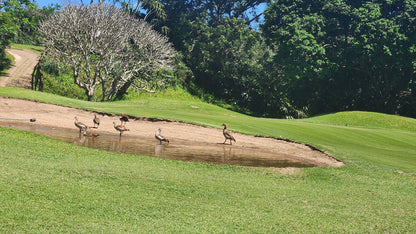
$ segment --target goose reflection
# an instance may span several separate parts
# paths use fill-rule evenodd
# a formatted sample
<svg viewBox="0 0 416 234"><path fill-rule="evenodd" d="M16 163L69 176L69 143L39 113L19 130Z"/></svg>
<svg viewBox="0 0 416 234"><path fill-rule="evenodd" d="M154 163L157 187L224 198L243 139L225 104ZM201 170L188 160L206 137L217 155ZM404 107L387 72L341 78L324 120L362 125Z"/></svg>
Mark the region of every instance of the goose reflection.
<svg viewBox="0 0 416 234"><path fill-rule="evenodd" d="M165 145L161 144L156 144L154 148L154 155L157 157L161 157L163 156L163 152L165 147Z"/></svg>

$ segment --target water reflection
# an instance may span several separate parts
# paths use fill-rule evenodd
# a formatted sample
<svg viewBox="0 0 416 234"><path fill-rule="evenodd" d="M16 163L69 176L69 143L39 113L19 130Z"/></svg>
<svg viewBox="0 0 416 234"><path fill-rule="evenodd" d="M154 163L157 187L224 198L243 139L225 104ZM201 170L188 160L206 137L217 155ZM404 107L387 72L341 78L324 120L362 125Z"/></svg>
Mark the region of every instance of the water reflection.
<svg viewBox="0 0 416 234"><path fill-rule="evenodd" d="M117 134L102 134L98 137L85 136L81 134L75 129L63 129L51 128L33 125L10 123L2 123L2 126L10 128L29 131L50 137L51 138L71 143L75 145L115 152L130 154L143 155L169 159L196 162L204 162L222 164L262 167L313 167L314 165L308 162L294 159L286 155L278 155L263 151L259 149L245 148L234 145L212 144L204 144L181 140L173 140L169 145L160 143L152 137L147 138L143 137L141 138L130 136L123 136L121 137Z"/></svg>

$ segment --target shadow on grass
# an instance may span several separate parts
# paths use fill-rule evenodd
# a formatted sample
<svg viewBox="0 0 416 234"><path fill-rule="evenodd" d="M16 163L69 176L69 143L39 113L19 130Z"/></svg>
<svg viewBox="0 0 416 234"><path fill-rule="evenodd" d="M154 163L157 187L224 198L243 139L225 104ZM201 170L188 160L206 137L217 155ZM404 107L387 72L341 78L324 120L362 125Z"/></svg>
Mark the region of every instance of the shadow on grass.
<svg viewBox="0 0 416 234"><path fill-rule="evenodd" d="M4 76L9 68L12 66L12 59L8 56L10 55L5 55L7 56L0 56L0 76Z"/></svg>

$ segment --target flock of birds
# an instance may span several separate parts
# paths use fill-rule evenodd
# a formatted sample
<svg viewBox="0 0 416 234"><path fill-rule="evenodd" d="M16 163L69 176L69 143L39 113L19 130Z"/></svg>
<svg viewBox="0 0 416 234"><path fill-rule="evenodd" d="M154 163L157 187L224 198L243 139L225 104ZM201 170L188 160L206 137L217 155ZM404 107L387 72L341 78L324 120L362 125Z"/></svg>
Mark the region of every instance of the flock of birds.
<svg viewBox="0 0 416 234"><path fill-rule="evenodd" d="M91 127L83 123L78 120L77 116L74 117L74 122L75 126L79 129L79 132L87 136L91 136L96 137L100 135L96 133L88 133L88 129L93 128L97 129L98 128L100 124L100 120L95 113L93 120L94 125ZM126 127L126 123L130 121L129 120L128 116L123 113L122 113L120 117L119 116L120 122L118 126L114 121L113 123L114 129L118 131L119 131L120 136L121 138L122 133L130 130ZM221 125L225 128L223 128L223 133L225 140L223 144L225 144L228 139L230 141L230 145L232 145L232 141L236 142L236 140L235 139L227 129L227 125L225 123ZM155 133L155 137L160 143L165 142L169 145L169 139L161 135L161 129L159 128Z"/></svg>

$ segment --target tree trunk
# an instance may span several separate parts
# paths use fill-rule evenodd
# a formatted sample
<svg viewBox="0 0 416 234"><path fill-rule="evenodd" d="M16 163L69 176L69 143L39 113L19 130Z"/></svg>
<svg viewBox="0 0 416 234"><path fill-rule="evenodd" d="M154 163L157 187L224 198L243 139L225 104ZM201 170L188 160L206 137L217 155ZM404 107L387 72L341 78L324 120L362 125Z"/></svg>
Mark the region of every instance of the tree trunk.
<svg viewBox="0 0 416 234"><path fill-rule="evenodd" d="M117 92L115 96L116 101L117 100L121 100L127 92L128 89L131 85L133 81L132 79L128 81L117 91Z"/></svg>
<svg viewBox="0 0 416 234"><path fill-rule="evenodd" d="M85 88L85 92L87 96L88 100L88 101L92 101L94 94L94 89L92 88Z"/></svg>

